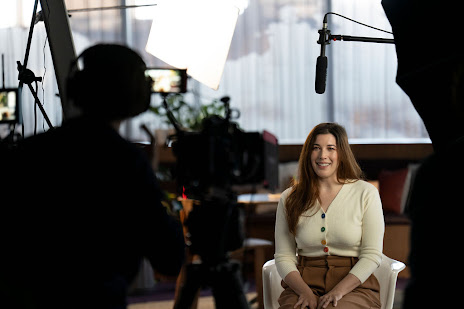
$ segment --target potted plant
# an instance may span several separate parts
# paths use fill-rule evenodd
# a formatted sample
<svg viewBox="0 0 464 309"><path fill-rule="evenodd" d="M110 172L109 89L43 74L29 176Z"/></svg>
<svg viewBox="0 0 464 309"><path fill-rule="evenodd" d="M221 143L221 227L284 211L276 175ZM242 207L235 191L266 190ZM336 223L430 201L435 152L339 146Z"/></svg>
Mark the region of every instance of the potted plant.
<svg viewBox="0 0 464 309"><path fill-rule="evenodd" d="M196 131L201 130L203 119L207 118L213 115L217 115L225 118L226 108L223 99L213 99L210 103L202 104L199 108L186 103L182 94L173 94L165 97L166 103L169 109L179 124L185 129ZM168 117L166 108L162 105L150 106L149 110L162 118L164 123L171 125L171 122Z"/></svg>

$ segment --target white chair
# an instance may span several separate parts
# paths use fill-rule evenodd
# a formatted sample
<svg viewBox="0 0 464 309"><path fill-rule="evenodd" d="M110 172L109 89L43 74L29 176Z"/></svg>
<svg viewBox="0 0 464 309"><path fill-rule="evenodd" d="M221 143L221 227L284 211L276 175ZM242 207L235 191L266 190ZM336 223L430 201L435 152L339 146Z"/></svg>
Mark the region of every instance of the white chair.
<svg viewBox="0 0 464 309"><path fill-rule="evenodd" d="M406 267L404 263L395 260L383 255L381 264L374 273L380 284L380 291L381 309L392 309L394 300L397 279L398 273ZM275 264L275 259L267 261L262 267L263 283L263 293L264 309L277 309L279 305L277 301L283 289L281 286L281 278L277 271Z"/></svg>

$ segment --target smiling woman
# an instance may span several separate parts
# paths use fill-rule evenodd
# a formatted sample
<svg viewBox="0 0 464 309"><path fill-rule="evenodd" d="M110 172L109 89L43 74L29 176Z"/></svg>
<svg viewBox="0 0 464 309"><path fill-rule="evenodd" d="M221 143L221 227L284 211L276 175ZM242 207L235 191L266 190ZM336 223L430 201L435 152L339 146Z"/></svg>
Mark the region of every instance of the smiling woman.
<svg viewBox="0 0 464 309"><path fill-rule="evenodd" d="M277 270L284 281L282 285L285 289L279 298L280 308L307 308L313 309L343 303L343 308L380 308L379 284L373 273L381 262L384 222L379 192L374 186L362 180L362 172L356 161L349 145L346 130L336 123L321 123L314 128L307 137L300 156L298 180L288 189L282 193L276 213L275 242L276 247L275 256Z"/></svg>
<svg viewBox="0 0 464 309"><path fill-rule="evenodd" d="M303 146L299 160L298 179L293 186L287 202L289 211L287 215L290 231L294 232L300 215L314 207L325 198L325 194L321 194L324 190L330 197L340 190L340 186L346 182L352 182L363 178L363 174L355 158L348 141L348 137L346 131L343 126L335 123L322 123L314 127L309 134Z"/></svg>
<svg viewBox="0 0 464 309"><path fill-rule="evenodd" d="M315 143L312 149L311 156L311 161L312 167L317 175L321 180L324 179L330 180L336 182L338 182L337 172L338 168L338 163L337 142L335 136L330 133L325 134L321 134L317 135Z"/></svg>

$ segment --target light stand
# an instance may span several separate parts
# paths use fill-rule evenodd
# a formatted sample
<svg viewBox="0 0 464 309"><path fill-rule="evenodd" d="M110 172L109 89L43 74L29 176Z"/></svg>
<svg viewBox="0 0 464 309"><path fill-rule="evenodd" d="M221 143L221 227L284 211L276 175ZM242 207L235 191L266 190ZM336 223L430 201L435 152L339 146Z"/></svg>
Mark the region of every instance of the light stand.
<svg viewBox="0 0 464 309"><path fill-rule="evenodd" d="M27 65L34 26L38 21L44 21L51 52L62 105L64 119L70 118L79 114L75 107L67 102L66 89L66 79L68 75L71 64L76 58L72 36L69 26L68 19L69 13L101 10L120 9L154 6L155 4L124 6L118 6L80 9L67 11L65 7L64 0L52 0L54 1L41 0L42 6L42 11L37 12L38 0L35 0L33 13L29 33L25 57L23 64L17 61L17 68L19 72L18 79L20 81L19 88L21 91L23 84L27 84L34 98L35 102L43 115L49 127L53 127L34 89L31 84L43 80L39 77L36 77L32 71L27 69Z"/></svg>
<svg viewBox="0 0 464 309"><path fill-rule="evenodd" d="M32 71L27 68L27 64L29 56L31 41L36 18L38 0L35 0L33 13L31 23L29 30L28 40L23 65L17 60L17 68L19 73L18 76L18 80L20 81L19 86L20 92L21 92L23 84L27 84L35 100L35 102L43 115L45 120L51 130L53 127L37 95L37 93L32 86L32 82L42 82L42 77L36 77Z"/></svg>

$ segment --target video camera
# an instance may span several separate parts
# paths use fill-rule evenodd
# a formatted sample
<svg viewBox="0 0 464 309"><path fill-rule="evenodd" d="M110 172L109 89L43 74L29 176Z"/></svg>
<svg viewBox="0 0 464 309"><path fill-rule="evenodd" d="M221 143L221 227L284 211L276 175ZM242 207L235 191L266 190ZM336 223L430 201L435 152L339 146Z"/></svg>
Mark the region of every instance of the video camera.
<svg viewBox="0 0 464 309"><path fill-rule="evenodd" d="M267 131L259 132L245 132L239 128L238 124L230 120L231 111L229 105L229 98L225 97L220 100L225 104L225 117L214 115L204 119L202 123L202 129L198 132L185 131L176 126L176 133L172 138L173 152L177 159L177 165L176 174L179 187L189 198L202 199L214 189L220 189L229 193L236 185L261 185L272 191L277 188L278 180L278 147L277 138Z"/></svg>
<svg viewBox="0 0 464 309"><path fill-rule="evenodd" d="M232 307L242 309L249 308L242 284L240 267L238 263L229 261L228 253L243 246L245 235L242 209L238 206L236 193L233 187L237 185L256 185L261 184L272 190L277 189L278 169L278 150L277 139L270 132L245 132L239 128L238 124L231 121L231 110L229 106L229 96L221 99L225 106L225 117L214 115L203 120L201 130L197 132L190 132L182 129L167 106L166 95L163 95L164 105L168 117L176 130L176 134L171 137L173 152L177 159L176 174L178 190L190 199L198 200L183 223L187 227L190 242L189 247L190 253L201 256L201 263L187 265L186 279L179 293L179 297L174 307L177 309L190 308L196 294L201 286L212 286L216 304L228 304Z"/></svg>

